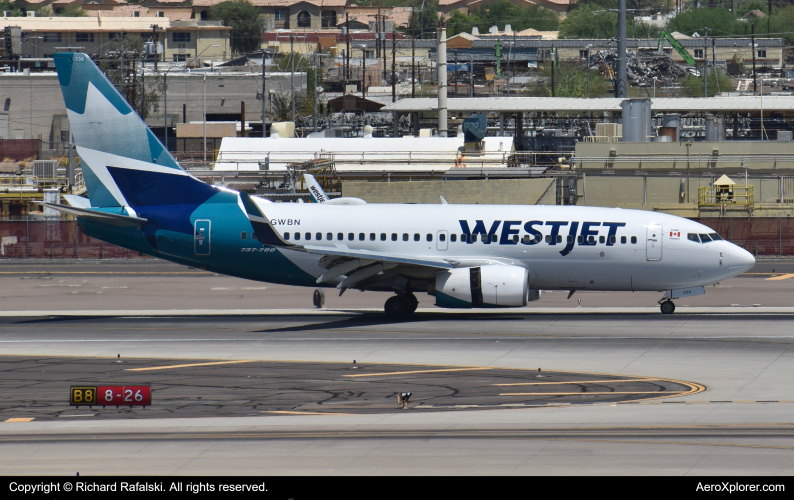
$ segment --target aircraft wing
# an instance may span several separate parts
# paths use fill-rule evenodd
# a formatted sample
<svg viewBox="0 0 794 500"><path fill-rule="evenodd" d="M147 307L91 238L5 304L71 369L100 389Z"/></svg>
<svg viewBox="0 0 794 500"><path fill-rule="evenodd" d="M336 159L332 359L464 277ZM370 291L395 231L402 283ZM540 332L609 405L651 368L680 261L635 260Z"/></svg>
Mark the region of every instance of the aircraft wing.
<svg viewBox="0 0 794 500"><path fill-rule="evenodd" d="M98 223L111 226L141 226L147 223L147 219L125 215L109 213L91 209L46 203L42 203L43 206Z"/></svg>
<svg viewBox="0 0 794 500"><path fill-rule="evenodd" d="M354 250L321 246L303 246L302 248L309 253L335 256L402 264L425 266L443 269L451 269L454 267L448 260L425 257L417 257L388 253L375 252L364 250Z"/></svg>

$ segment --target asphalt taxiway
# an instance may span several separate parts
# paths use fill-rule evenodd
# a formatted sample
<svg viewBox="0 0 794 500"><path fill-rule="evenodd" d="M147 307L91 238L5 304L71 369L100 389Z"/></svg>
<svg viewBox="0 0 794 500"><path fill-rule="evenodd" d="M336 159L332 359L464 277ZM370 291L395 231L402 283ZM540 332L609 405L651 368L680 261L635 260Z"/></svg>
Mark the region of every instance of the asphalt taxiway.
<svg viewBox="0 0 794 500"><path fill-rule="evenodd" d="M0 294L0 470L4 473L170 473L197 474L791 474L794 470L794 328L794 282L785 268L728 280L665 317L653 305L657 294L581 294L568 301L563 294L546 294L530 307L516 310L449 312L433 308L427 297L421 297L420 310L408 320L392 323L379 312L382 294L326 295L333 310L309 309L310 291L249 282L197 272L194 276L162 273L195 271L168 265L147 276L146 264L132 263L130 273L89 274L91 264L36 279L38 269L1 267ZM69 408L68 386L86 382L151 383L155 395L152 409ZM619 393L650 390L667 392L655 398L622 397ZM396 407L396 392L413 392L408 410Z"/></svg>

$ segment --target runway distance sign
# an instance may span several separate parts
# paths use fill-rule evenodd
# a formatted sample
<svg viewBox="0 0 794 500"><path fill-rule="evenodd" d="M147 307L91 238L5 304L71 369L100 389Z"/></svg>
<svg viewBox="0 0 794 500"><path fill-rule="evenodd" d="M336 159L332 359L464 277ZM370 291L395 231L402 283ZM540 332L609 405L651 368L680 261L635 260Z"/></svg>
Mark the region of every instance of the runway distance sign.
<svg viewBox="0 0 794 500"><path fill-rule="evenodd" d="M151 386L133 385L125 385L123 386L72 386L70 392L70 405L75 406L151 406Z"/></svg>

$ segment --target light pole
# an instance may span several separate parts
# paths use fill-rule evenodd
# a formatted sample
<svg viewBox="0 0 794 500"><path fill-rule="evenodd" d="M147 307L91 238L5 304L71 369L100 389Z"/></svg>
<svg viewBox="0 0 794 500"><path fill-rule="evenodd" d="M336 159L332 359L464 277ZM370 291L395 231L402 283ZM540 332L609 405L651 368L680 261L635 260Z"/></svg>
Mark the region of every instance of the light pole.
<svg viewBox="0 0 794 500"><path fill-rule="evenodd" d="M168 149L167 103L167 74L178 66L173 66L166 70L163 75L164 85L163 91L164 105L164 142L167 151ZM219 44L214 44L207 47L189 61L187 61L181 69L187 68L188 64L191 63L207 50L212 47L219 47ZM206 124L204 127L204 147L205 151L204 158L206 161ZM206 121L206 98L205 101L205 116L204 121Z"/></svg>

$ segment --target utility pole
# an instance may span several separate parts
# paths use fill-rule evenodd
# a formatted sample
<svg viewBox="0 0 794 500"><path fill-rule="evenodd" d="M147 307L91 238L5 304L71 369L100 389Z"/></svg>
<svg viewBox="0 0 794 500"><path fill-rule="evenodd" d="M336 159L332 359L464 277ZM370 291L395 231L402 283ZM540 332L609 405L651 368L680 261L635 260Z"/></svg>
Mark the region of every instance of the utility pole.
<svg viewBox="0 0 794 500"><path fill-rule="evenodd" d="M617 67L617 84L615 89L617 98L627 98L627 65L626 42L626 15L627 13L626 0L619 0L618 36Z"/></svg>
<svg viewBox="0 0 794 500"><path fill-rule="evenodd" d="M350 78L350 51L351 45L350 41L349 20L349 15L346 11L345 15L346 21L346 53L345 72L345 76L346 86L349 82Z"/></svg>
<svg viewBox="0 0 794 500"><path fill-rule="evenodd" d="M382 47L383 67L383 76L382 80L386 81L387 77L387 66L386 43L386 24L385 15L383 15L381 19L382 25L381 35L382 39L383 49Z"/></svg>
<svg viewBox="0 0 794 500"><path fill-rule="evenodd" d="M396 102L396 44L394 36L394 30L392 33L392 60L391 69L392 99L392 103Z"/></svg>
<svg viewBox="0 0 794 500"><path fill-rule="evenodd" d="M751 46L753 69L753 84L754 96L757 92L757 84L756 61L756 50L754 34L754 24L751 24ZM762 91L763 93L763 86Z"/></svg>
<svg viewBox="0 0 794 500"><path fill-rule="evenodd" d="M470 58L469 74L470 88L469 96L474 98L474 87L473 72L474 62L474 58L473 54Z"/></svg>
<svg viewBox="0 0 794 500"><path fill-rule="evenodd" d="M362 79L361 84L362 98L365 98L365 93L366 69L365 65L366 61L366 54L365 45L361 45L362 59Z"/></svg>
<svg viewBox="0 0 794 500"><path fill-rule="evenodd" d="M262 53L263 58L262 63L262 122L262 138L266 137L266 86L266 68L265 64L266 58L266 54L264 49Z"/></svg>
<svg viewBox="0 0 794 500"><path fill-rule="evenodd" d="M318 119L317 114L318 110L317 101L317 93L318 83L317 74L318 70L317 65L317 53L315 50L314 59L314 85L313 89L314 103L314 107L313 126L314 132L317 132L317 123Z"/></svg>
<svg viewBox="0 0 794 500"><path fill-rule="evenodd" d="M415 99L415 82L416 78L415 67L415 48L416 32L415 27L412 31L412 54L411 75L412 89L411 93L411 97Z"/></svg>
<svg viewBox="0 0 794 500"><path fill-rule="evenodd" d="M551 51L551 85L552 97L555 97L555 63L556 55L553 44L552 46Z"/></svg>
<svg viewBox="0 0 794 500"><path fill-rule="evenodd" d="M294 80L294 36L290 35L290 51L291 55L290 59L291 67L291 118L293 123L295 123L296 117L295 87Z"/></svg>
<svg viewBox="0 0 794 500"><path fill-rule="evenodd" d="M704 97L708 97L708 42L708 33L709 27L704 28L705 33L704 40L703 66L704 76Z"/></svg>

